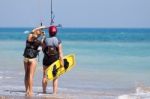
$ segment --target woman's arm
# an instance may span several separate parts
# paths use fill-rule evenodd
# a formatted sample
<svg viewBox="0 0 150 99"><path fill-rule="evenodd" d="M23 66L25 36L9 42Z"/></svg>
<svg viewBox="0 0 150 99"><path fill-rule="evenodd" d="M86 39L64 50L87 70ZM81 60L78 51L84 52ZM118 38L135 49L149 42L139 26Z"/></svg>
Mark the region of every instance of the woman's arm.
<svg viewBox="0 0 150 99"><path fill-rule="evenodd" d="M32 40L33 35L31 34L29 34L27 38L27 39L30 43Z"/></svg>
<svg viewBox="0 0 150 99"><path fill-rule="evenodd" d="M39 26L41 27L38 27L32 30L32 32L34 32L41 29L45 29L49 27L43 26Z"/></svg>

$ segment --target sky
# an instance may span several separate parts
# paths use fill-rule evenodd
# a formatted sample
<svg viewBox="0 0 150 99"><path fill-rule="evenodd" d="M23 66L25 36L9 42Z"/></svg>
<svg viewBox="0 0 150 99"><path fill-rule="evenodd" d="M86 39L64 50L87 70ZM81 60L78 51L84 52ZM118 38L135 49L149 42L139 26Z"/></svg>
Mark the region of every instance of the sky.
<svg viewBox="0 0 150 99"><path fill-rule="evenodd" d="M150 0L53 0L53 11L55 15L55 24L62 24L64 28L65 27L82 27L103 28L150 28ZM34 27L39 26L41 21L42 21L44 26L45 24L47 27L50 23L50 12L51 8L50 4L50 0L0 0L0 27Z"/></svg>

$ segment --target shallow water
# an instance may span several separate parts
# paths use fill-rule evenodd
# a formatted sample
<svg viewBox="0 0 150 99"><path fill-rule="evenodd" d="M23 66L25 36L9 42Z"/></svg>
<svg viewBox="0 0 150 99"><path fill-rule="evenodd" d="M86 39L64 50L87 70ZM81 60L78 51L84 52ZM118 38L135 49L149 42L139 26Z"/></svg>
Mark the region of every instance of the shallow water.
<svg viewBox="0 0 150 99"><path fill-rule="evenodd" d="M107 94L111 96L111 97L119 95L123 93L130 93L134 92L136 88L139 84L143 84L147 86L149 86L150 82L149 78L148 80L150 74L149 69L149 60L150 58L148 54L139 54L142 53L146 53L148 49L142 52L143 45L149 47L149 44L141 43L137 44L137 43L133 44L129 43L130 44L124 43L126 44L120 43L122 44L114 43L97 43L93 45L92 42L82 42L86 48L90 43L93 47L95 46L99 46L95 49L91 49L93 48L84 51L84 47L80 46L78 46L78 43L74 42L70 42L66 41L65 43L64 41L64 52L66 56L68 52L69 53L73 53L76 52L76 57L77 63L75 68L60 78L59 85L62 93L66 88L67 88L69 92L73 89L73 93L83 93L87 95L89 95L89 93L98 95L102 96ZM3 46L1 49L1 58L0 62L2 63L0 67L0 84L4 86L11 86L5 89L8 90L13 86L16 86L15 89L22 90L22 92L24 87L23 83L24 75L23 61L23 57L22 55L24 46L24 42L20 41L1 41L1 46ZM42 54L41 52L39 65L37 67L34 81L35 91L37 86L41 89L42 69ZM136 49L139 47L140 50L137 50L137 54L136 52L132 53L133 55L127 53L128 50L132 49L131 51ZM126 51L121 53L120 45L126 49L121 49ZM70 45L72 46L76 46L76 48L71 47L69 48L69 43L71 43ZM111 47L111 49L109 48L104 49L104 47ZM119 46L118 51L117 50L116 46ZM51 84L48 85L51 86ZM7 45L12 45L10 46ZM134 45L135 47L132 46Z"/></svg>
<svg viewBox="0 0 150 99"><path fill-rule="evenodd" d="M64 55L70 54L71 53L75 53L76 57L76 66L71 71L60 77L59 84L59 92L58 97L68 97L72 99L77 99L82 97L82 99L99 99L97 98L104 99L114 99L118 96L124 94L128 94L135 93L136 88L142 85L146 87L150 87L150 65L149 67L150 61L150 44L149 40L146 36L142 36L138 33L136 33L144 39L141 41L136 34L130 36L138 38L138 39L132 41L131 39L125 41L120 38L116 41L100 40L94 36L95 40L89 40L88 38L92 39L91 35L83 40L78 39L76 40L66 40L67 35L69 35L67 31L62 31L67 33L62 36L63 49ZM0 93L3 95L16 95L16 94L21 96L25 94L24 91L24 81L23 83L24 77L23 56L22 56L25 45L25 40L21 39L11 40L0 40L0 64L1 62L0 69ZM43 56L41 52L40 55L38 65L36 69L36 72L34 80L34 91L37 96L42 90L41 84L42 76L42 58ZM48 92L52 93L51 82L49 82ZM123 33L124 37L130 37L129 34ZM80 34L74 33L72 34L76 36ZM112 33L109 37L116 35ZM61 37L62 34L58 36ZM107 37L108 33L105 37ZM9 35L9 33L6 34Z"/></svg>

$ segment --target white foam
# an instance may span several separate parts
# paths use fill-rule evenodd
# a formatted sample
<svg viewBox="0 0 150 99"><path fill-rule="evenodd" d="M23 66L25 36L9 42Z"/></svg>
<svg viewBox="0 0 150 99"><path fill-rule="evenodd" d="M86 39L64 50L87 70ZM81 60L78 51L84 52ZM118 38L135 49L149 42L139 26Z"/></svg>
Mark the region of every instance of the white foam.
<svg viewBox="0 0 150 99"><path fill-rule="evenodd" d="M0 76L0 79L9 79L14 78L9 76L4 77L6 76Z"/></svg>
<svg viewBox="0 0 150 99"><path fill-rule="evenodd" d="M0 75L0 79L3 79L2 75L1 77Z"/></svg>
<svg viewBox="0 0 150 99"><path fill-rule="evenodd" d="M128 95L122 95L117 97L119 98L117 99L130 99L132 98Z"/></svg>
<svg viewBox="0 0 150 99"><path fill-rule="evenodd" d="M150 99L150 88L146 87L148 88L144 87L139 87L137 88L136 89L136 93L134 93L126 95L122 95L118 96L118 99Z"/></svg>
<svg viewBox="0 0 150 99"><path fill-rule="evenodd" d="M9 79L13 78L14 77L7 76L7 77L4 78Z"/></svg>

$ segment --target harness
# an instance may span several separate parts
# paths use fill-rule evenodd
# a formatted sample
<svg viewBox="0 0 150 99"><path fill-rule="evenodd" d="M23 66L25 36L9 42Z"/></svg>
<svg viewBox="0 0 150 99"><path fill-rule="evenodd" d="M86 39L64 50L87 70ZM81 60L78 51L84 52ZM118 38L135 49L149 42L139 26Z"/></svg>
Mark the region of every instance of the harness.
<svg viewBox="0 0 150 99"><path fill-rule="evenodd" d="M56 56L58 56L59 52L58 54L58 48L59 42L57 38L55 37L51 38L44 39L46 40L44 42L46 46L44 50L44 54L49 57Z"/></svg>
<svg viewBox="0 0 150 99"><path fill-rule="evenodd" d="M58 55L58 48L54 46L47 46L44 50L45 55L49 56L50 57L51 56Z"/></svg>

